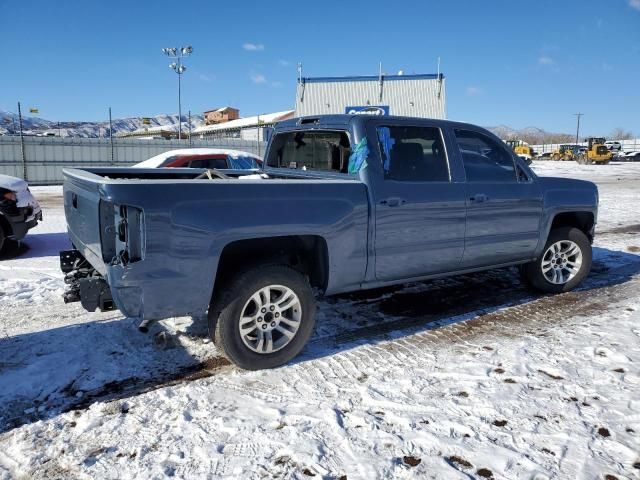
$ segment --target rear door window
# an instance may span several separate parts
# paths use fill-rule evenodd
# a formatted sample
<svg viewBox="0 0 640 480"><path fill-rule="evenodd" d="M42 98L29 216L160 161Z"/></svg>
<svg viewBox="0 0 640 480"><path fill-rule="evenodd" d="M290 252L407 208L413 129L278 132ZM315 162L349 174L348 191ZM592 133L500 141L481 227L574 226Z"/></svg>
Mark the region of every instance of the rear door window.
<svg viewBox="0 0 640 480"><path fill-rule="evenodd" d="M468 182L516 182L516 173L514 159L502 142L498 143L490 137L478 132L460 129L455 129L456 140L462 157Z"/></svg>
<svg viewBox="0 0 640 480"><path fill-rule="evenodd" d="M440 129L433 127L411 126L382 126L377 128L377 135L382 161L385 179L400 181L429 182L450 182L450 174L443 140Z"/></svg>

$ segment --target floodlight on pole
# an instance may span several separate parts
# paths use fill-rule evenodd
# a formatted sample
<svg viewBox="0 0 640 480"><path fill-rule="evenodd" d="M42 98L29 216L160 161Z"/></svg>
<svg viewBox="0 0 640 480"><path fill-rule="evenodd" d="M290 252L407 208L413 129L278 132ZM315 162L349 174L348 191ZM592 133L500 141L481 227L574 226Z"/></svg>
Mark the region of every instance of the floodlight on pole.
<svg viewBox="0 0 640 480"><path fill-rule="evenodd" d="M167 56L176 60L168 66L178 74L178 102L179 108L178 135L178 139L181 140L181 76L186 70L186 66L182 64L183 58L190 55L193 51L193 46L186 46L179 49L175 47L162 48L161 51Z"/></svg>

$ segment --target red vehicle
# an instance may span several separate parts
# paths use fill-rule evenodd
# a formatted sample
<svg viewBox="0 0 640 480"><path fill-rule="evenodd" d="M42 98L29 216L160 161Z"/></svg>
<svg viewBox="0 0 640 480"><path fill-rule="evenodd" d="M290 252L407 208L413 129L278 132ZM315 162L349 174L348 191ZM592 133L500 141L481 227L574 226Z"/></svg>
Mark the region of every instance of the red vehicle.
<svg viewBox="0 0 640 480"><path fill-rule="evenodd" d="M256 155L242 151L226 149L194 148L171 150L150 158L135 165L136 168L196 168L219 169L240 169L244 170L257 169L262 168L262 159Z"/></svg>

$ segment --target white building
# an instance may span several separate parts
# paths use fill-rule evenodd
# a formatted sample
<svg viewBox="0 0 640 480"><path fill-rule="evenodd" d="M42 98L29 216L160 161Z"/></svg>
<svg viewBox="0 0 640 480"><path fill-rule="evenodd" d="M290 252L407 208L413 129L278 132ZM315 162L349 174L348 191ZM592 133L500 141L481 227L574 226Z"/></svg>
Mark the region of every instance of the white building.
<svg viewBox="0 0 640 480"><path fill-rule="evenodd" d="M446 118L445 101L445 83L443 74L419 74L407 75L400 74L394 75L339 77L300 78L297 87L295 117L326 114L359 114L392 115L442 119Z"/></svg>
<svg viewBox="0 0 640 480"><path fill-rule="evenodd" d="M295 115L293 110L257 115L250 117L242 118L218 124L201 126L191 131L192 137L204 138L212 136L240 138L246 140L266 140L264 133L264 127L272 126L277 122L291 118Z"/></svg>

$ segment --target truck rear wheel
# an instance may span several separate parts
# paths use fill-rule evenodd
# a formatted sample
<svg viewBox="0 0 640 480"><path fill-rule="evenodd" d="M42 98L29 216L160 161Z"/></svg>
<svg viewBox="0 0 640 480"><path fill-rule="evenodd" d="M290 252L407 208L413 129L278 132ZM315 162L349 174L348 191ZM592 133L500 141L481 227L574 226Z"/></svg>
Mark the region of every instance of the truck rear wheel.
<svg viewBox="0 0 640 480"><path fill-rule="evenodd" d="M315 299L309 283L304 275L292 268L284 265L273 265L254 268L239 275L228 284L219 300L212 302L209 311L209 322L210 332L216 345L229 360L244 369L255 370L278 367L288 362L302 350L312 333L315 321Z"/></svg>
<svg viewBox="0 0 640 480"><path fill-rule="evenodd" d="M572 290L581 283L590 271L592 259L592 252L591 245L586 235L580 230L574 227L561 227L551 231L549 235L542 254L537 260L523 266L522 272L528 284L538 290L548 293L560 293Z"/></svg>

